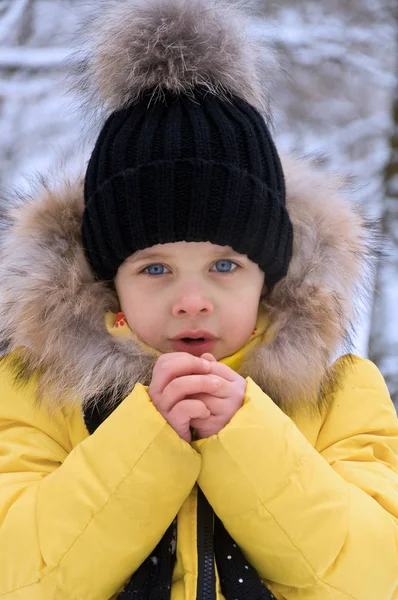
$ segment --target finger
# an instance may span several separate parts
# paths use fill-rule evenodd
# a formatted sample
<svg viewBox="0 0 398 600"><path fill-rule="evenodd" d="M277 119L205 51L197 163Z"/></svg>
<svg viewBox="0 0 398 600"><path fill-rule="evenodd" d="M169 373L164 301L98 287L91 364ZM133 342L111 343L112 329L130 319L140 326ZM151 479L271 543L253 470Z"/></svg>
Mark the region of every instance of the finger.
<svg viewBox="0 0 398 600"><path fill-rule="evenodd" d="M201 358L210 362L217 362L216 358L210 353L205 353L201 355Z"/></svg>
<svg viewBox="0 0 398 600"><path fill-rule="evenodd" d="M190 427L191 419L198 419L202 421L210 416L210 412L201 401L192 399L182 401L175 406L168 416L168 422L182 438L189 442L191 439Z"/></svg>
<svg viewBox="0 0 398 600"><path fill-rule="evenodd" d="M210 411L211 415L217 416L228 413L231 406L228 406L228 400L224 398L223 399L207 394L197 394L192 398L202 401L205 405Z"/></svg>
<svg viewBox="0 0 398 600"><path fill-rule="evenodd" d="M183 399L193 395L202 393L212 395L219 397L225 397L228 395L227 382L223 378L216 376L211 376L207 375L190 375L182 377L177 377L167 385L163 392L162 407L166 412L170 411L175 404Z"/></svg>
<svg viewBox="0 0 398 600"><path fill-rule="evenodd" d="M161 394L170 382L177 377L199 373L208 373L210 369L209 361L194 356L188 353L169 353L161 356L157 361L155 366L151 384L152 391L157 394Z"/></svg>
<svg viewBox="0 0 398 600"><path fill-rule="evenodd" d="M219 425L220 425L220 419L216 417L212 416L211 416L207 419L202 419L198 418L190 420L190 427L197 430L201 430L202 431L205 427L208 431L208 429L213 429ZM221 427L218 426L218 431Z"/></svg>
<svg viewBox="0 0 398 600"><path fill-rule="evenodd" d="M195 399L185 399L178 403L172 410L169 414L168 419L180 424L191 421L191 419L198 418L204 419L210 417L210 412L203 402L199 400Z"/></svg>
<svg viewBox="0 0 398 600"><path fill-rule="evenodd" d="M235 380L241 376L234 372L231 368L224 364L218 361L214 362L209 361L211 366L211 371L210 369L211 374L217 375L217 376L221 377L229 382L237 381Z"/></svg>
<svg viewBox="0 0 398 600"><path fill-rule="evenodd" d="M214 356L210 353L205 353L201 355L201 358L210 362L211 364L211 372L220 376L224 378L228 381L235 381L238 376L231 368L226 365L222 363L217 361Z"/></svg>

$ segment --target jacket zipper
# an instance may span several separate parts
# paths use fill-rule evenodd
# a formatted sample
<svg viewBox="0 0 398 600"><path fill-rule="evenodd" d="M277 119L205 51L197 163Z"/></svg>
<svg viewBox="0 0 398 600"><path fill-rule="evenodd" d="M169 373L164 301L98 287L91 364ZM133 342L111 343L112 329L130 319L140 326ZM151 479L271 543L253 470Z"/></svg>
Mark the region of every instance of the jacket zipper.
<svg viewBox="0 0 398 600"><path fill-rule="evenodd" d="M201 489L198 487L197 502L197 545L198 567L197 592L196 600L216 600L214 556L213 535L213 524L214 514L212 509Z"/></svg>

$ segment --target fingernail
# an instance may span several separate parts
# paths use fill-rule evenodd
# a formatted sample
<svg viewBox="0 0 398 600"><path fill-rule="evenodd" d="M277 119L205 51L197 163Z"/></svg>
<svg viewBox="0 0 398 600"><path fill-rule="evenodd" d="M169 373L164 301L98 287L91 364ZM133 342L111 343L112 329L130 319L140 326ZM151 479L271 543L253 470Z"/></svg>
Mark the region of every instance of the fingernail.
<svg viewBox="0 0 398 600"><path fill-rule="evenodd" d="M210 365L210 362L208 360L204 359L202 359L202 362L205 369L208 369Z"/></svg>
<svg viewBox="0 0 398 600"><path fill-rule="evenodd" d="M220 380L217 378L212 377L212 382L215 386L219 386Z"/></svg>

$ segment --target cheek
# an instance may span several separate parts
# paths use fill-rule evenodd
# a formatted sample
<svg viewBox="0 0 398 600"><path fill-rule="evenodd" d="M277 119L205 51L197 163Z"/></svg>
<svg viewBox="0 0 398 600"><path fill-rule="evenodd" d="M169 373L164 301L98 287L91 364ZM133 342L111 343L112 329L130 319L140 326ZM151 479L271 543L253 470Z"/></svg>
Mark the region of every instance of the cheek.
<svg viewBox="0 0 398 600"><path fill-rule="evenodd" d="M238 297L234 303L229 302L226 312L228 315L228 321L234 325L233 329L237 337L250 337L256 324L259 306L259 298L244 293L239 299Z"/></svg>
<svg viewBox="0 0 398 600"><path fill-rule="evenodd" d="M147 321L146 316L147 314L152 312L151 304L146 300L142 299L139 295L130 295L122 299L121 307L126 316L130 324L132 321L135 325L141 322L143 323Z"/></svg>
<svg viewBox="0 0 398 600"><path fill-rule="evenodd" d="M121 298L121 307L126 316L127 321L131 330L144 342L151 346L156 342L156 338L160 331L161 311L157 305L155 296L149 297L140 295L138 292L133 295L129 295Z"/></svg>
<svg viewBox="0 0 398 600"><path fill-rule="evenodd" d="M250 330L249 335L251 335L257 321L258 313L260 304L262 288L263 288L262 281L258 285L249 287L241 297L240 305L237 309L237 320L241 322L246 331Z"/></svg>
<svg viewBox="0 0 398 600"><path fill-rule="evenodd" d="M125 314L131 328L133 323L137 319L137 315L140 314L142 306L145 307L145 303L142 302L138 293L132 293L128 285L120 285L116 287L118 295L121 310Z"/></svg>

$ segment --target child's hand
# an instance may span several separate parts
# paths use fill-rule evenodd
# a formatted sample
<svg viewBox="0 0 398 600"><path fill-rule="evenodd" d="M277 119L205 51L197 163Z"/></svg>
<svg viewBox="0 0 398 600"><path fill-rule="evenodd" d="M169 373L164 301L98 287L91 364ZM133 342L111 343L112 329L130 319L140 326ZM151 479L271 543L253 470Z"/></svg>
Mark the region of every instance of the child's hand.
<svg viewBox="0 0 398 600"><path fill-rule="evenodd" d="M176 352L163 354L155 364L151 383L148 390L149 395L154 405L180 437L190 443L191 439L190 427L192 418L198 423L210 416L210 412L205 403L195 397L198 394L204 394L207 398L211 398L223 389L221 377L209 376L211 367L208 361L185 352Z"/></svg>
<svg viewBox="0 0 398 600"><path fill-rule="evenodd" d="M228 366L218 362L211 354L206 353L200 357L211 362L211 369L210 374L205 376L218 375L219 381L216 390L212 393L202 391L202 393L195 395L195 399L201 400L210 411L210 416L206 418L192 418L191 422L191 426L195 428L199 438L206 438L218 433L227 424L242 405L246 389L246 383L245 379L236 373Z"/></svg>

